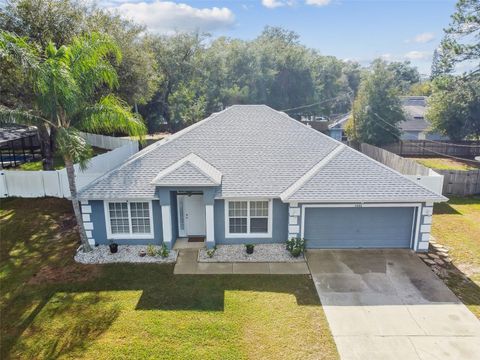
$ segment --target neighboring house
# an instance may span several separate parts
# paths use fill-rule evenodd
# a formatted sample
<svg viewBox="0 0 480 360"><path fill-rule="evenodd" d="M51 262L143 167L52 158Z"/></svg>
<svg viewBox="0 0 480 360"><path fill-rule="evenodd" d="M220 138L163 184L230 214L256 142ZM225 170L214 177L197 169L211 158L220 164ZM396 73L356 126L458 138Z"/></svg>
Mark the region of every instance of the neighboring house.
<svg viewBox="0 0 480 360"><path fill-rule="evenodd" d="M436 141L443 140L449 140L448 137L445 137L438 133L431 131L431 125L425 117L427 108L427 97L423 96L403 96L401 99L404 112L406 116L406 120L398 125L402 131L401 140L432 140Z"/></svg>
<svg viewBox="0 0 480 360"><path fill-rule="evenodd" d="M171 248L179 237L205 237L207 248L217 244L282 243L292 237L304 237L309 248L410 248L420 251L427 251L434 202L445 201L445 197L433 192L374 160L280 112L263 105L235 105L224 110L140 151L121 166L105 175L81 191L83 219L91 243L106 244L112 239L120 244L165 244Z"/></svg>
<svg viewBox="0 0 480 360"><path fill-rule="evenodd" d="M316 130L328 135L329 133L329 126L330 122L326 117L318 116L301 116L300 122Z"/></svg>
<svg viewBox="0 0 480 360"><path fill-rule="evenodd" d="M401 140L432 140L436 141L445 140L449 140L449 138L441 135L441 134L431 131L431 125L425 117L427 106L427 97L421 96L406 96L401 98L403 109L406 117L406 121L400 123L399 127L401 131ZM348 114L329 125L329 133L332 138L341 141L346 141L345 126L351 114Z"/></svg>

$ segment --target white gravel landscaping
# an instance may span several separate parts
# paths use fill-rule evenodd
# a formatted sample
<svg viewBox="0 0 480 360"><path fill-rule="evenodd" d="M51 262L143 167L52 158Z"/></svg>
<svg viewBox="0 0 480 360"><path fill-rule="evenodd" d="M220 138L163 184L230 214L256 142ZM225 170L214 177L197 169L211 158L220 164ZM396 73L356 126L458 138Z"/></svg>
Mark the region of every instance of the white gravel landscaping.
<svg viewBox="0 0 480 360"><path fill-rule="evenodd" d="M256 244L252 255L246 253L245 245L217 245L217 249L212 257L208 257L206 249L201 249L198 254L198 262L304 262L305 260L303 254L296 258L291 255L285 248L285 244Z"/></svg>
<svg viewBox="0 0 480 360"><path fill-rule="evenodd" d="M80 248L77 252L74 258L76 262L86 264L124 263L175 263L177 258L177 252L171 249L168 257L164 258L159 255L153 256L146 255L142 257L139 254L140 251L146 251L148 246L136 245L118 245L118 253L111 253L109 247L105 245L100 245L93 248L92 252L84 253ZM153 246L158 251L161 247L159 246Z"/></svg>

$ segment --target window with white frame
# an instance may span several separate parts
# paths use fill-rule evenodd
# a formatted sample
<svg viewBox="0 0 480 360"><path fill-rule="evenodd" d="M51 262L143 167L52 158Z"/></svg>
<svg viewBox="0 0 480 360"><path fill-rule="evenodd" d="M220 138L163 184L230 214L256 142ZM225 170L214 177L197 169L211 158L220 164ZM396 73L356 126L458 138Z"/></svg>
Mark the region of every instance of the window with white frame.
<svg viewBox="0 0 480 360"><path fill-rule="evenodd" d="M153 235L152 230L152 215L151 202L108 202L108 208L106 209L107 221L110 237L122 237L149 236Z"/></svg>
<svg viewBox="0 0 480 360"><path fill-rule="evenodd" d="M256 201L244 200L227 201L227 215L228 219L227 230L227 236L239 236L243 235L262 236L268 236L271 232L271 202L267 200Z"/></svg>

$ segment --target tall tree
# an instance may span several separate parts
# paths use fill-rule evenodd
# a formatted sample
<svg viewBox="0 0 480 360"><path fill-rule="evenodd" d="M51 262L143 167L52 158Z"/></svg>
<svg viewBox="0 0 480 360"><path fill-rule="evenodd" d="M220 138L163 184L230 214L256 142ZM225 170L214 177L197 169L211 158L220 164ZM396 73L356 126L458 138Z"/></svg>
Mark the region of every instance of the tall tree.
<svg viewBox="0 0 480 360"><path fill-rule="evenodd" d="M0 107L0 122L45 124L51 129L56 129L56 145L65 162L72 202L84 251L91 250L83 225L77 193L74 163L79 163L81 168L85 167L92 154L92 149L79 134L79 130L94 131L120 131L131 135L142 136L145 132L145 127L139 115L131 113L127 104L111 93L103 96L98 102L95 98L95 93L100 88L115 88L118 84L118 77L110 59L120 62L121 58L120 50L110 37L94 33L87 36L75 37L69 46L56 47L53 43L48 43L43 54L25 40L8 32L0 31L0 57L20 64L34 90L35 107L29 110Z"/></svg>
<svg viewBox="0 0 480 360"><path fill-rule="evenodd" d="M441 66L444 74L452 71L458 63L473 61L473 72L479 72L480 70L480 34L480 2L477 0L459 0L456 5L456 12L451 16L452 20L448 28L445 29L445 35L442 41L439 53L440 55L440 60L437 64Z"/></svg>
<svg viewBox="0 0 480 360"><path fill-rule="evenodd" d="M429 101L427 116L436 130L454 140L461 140L465 138L469 138L480 139L480 77L443 76L434 80L434 89Z"/></svg>
<svg viewBox="0 0 480 360"><path fill-rule="evenodd" d="M375 60L371 67L371 71L363 77L358 93L353 106L352 117L349 121L347 129L350 138L356 140L374 145L382 145L392 143L397 141L401 134L397 124L406 119L402 109L397 86L395 75L384 61L379 60Z"/></svg>
<svg viewBox="0 0 480 360"><path fill-rule="evenodd" d="M5 8L0 11L0 28L28 38L30 43L36 43L41 54L51 42L58 47L69 44L74 37L93 32L107 33L116 41L123 55L123 62L113 64L117 73L120 86L115 89L117 95L131 105L146 103L154 93L158 85L158 74L155 67L156 63L148 43L148 37L143 36L144 28L107 11L95 7L93 2L86 2L79 0L9 0ZM0 61L0 103L8 107L21 107L27 109L33 106L34 99L30 96L33 92L24 74L9 62ZM44 165L45 170L53 170L53 154L55 150L55 129L48 129L43 125L39 125ZM110 90L98 88L95 95L98 100Z"/></svg>
<svg viewBox="0 0 480 360"><path fill-rule="evenodd" d="M411 65L410 61L406 61L402 62L391 62L387 65L387 69L393 73L398 88L400 93L404 95L408 93L412 85L416 84L420 82L420 75L417 68Z"/></svg>

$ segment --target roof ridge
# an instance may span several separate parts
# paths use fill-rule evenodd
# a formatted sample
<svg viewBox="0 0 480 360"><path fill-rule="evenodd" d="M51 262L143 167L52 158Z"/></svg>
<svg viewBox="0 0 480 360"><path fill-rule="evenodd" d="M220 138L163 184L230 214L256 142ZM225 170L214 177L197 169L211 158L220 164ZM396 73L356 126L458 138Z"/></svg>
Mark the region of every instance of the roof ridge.
<svg viewBox="0 0 480 360"><path fill-rule="evenodd" d="M212 114L206 118L183 129L176 133L175 133L168 137L152 144L141 150L130 157L123 163L94 180L79 191L79 198L81 198L81 194L102 180L105 179L112 174L130 164L136 160L146 155L159 147L176 139L215 118L222 113L227 111L228 107L218 112Z"/></svg>
<svg viewBox="0 0 480 360"><path fill-rule="evenodd" d="M314 176L325 166L336 157L339 153L343 151L347 146L343 144L340 144L333 149L323 158L311 168L306 172L296 181L280 194L281 200L285 202L293 195Z"/></svg>

